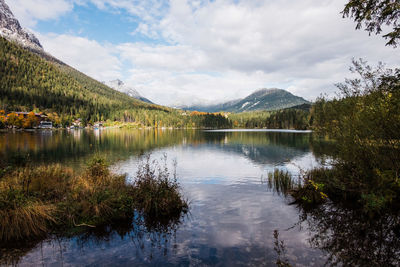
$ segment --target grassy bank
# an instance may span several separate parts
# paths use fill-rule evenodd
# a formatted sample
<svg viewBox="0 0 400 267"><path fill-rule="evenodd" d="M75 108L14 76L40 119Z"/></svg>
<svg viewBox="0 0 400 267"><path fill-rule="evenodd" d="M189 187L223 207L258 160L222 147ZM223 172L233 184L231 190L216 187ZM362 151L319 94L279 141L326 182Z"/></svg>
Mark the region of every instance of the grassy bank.
<svg viewBox="0 0 400 267"><path fill-rule="evenodd" d="M328 198L327 194L324 193L325 188L325 184L318 182L314 180L314 174L317 169L311 170L306 172L302 171L299 176L294 176L286 171L275 169L274 172L268 173L268 177L266 182L269 188L279 195L290 196L294 199L294 203L300 204L305 207L309 206L309 207L317 205L325 202Z"/></svg>
<svg viewBox="0 0 400 267"><path fill-rule="evenodd" d="M394 179L390 172L380 173L379 170L372 170L370 177L366 176L370 173L364 172L365 178L361 179L356 169L349 165L342 166L334 165L329 168L321 167L301 172L300 176L294 176L289 173L278 170L268 174L267 184L269 188L279 195L290 196L293 198L293 202L300 205L307 210L329 201L340 206L344 206L361 211L372 216L394 210L399 209L400 197L400 185L399 181Z"/></svg>
<svg viewBox="0 0 400 267"><path fill-rule="evenodd" d="M150 220L167 219L174 217L179 217L189 209L187 203L182 196L176 178L170 178L168 168L159 168L156 162L147 161L140 166L135 182L131 184L126 183L126 176L112 173L103 158L93 158L88 164L87 169L79 174L68 168L56 165L34 167L30 166L21 167L5 173L0 179L0 239L2 243L16 240L40 238L50 233L69 233L95 227L102 226L120 221L132 219L136 211Z"/></svg>

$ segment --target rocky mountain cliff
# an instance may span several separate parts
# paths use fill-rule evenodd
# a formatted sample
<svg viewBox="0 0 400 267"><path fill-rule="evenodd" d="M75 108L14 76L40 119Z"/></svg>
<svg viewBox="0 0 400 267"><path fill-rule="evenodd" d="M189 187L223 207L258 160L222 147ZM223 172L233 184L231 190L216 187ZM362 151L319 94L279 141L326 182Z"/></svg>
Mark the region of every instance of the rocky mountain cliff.
<svg viewBox="0 0 400 267"><path fill-rule="evenodd" d="M153 104L150 100L144 97L135 89L129 86L124 84L125 83L118 79L104 83L106 84L106 85L114 89L124 93L128 95L129 96L148 103Z"/></svg>
<svg viewBox="0 0 400 267"><path fill-rule="evenodd" d="M285 90L281 89L271 88L273 89L261 89L256 91L245 98L241 99L234 100L219 104L214 105L198 106L182 107L183 109L192 110L202 111L207 112L216 112L220 111L231 112L242 112L260 110L275 110L288 108L304 104L308 104L308 101L300 97L296 96Z"/></svg>
<svg viewBox="0 0 400 267"><path fill-rule="evenodd" d="M25 47L30 49L35 50L43 51L43 48L39 41L35 36L35 35L27 30L22 28L18 20L14 16L10 9L4 0L0 0L0 35L9 40L14 41Z"/></svg>

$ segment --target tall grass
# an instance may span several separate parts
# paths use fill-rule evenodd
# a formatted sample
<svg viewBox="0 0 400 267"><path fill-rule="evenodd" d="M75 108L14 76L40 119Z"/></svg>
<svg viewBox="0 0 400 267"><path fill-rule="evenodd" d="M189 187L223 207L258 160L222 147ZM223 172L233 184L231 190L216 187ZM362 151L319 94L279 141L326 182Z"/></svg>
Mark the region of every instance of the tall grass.
<svg viewBox="0 0 400 267"><path fill-rule="evenodd" d="M137 181L133 184L126 184L126 175L119 175L111 173L105 160L96 156L89 162L86 170L80 174L76 174L73 170L57 165L33 167L27 166L19 168L5 175L0 181L0 243L12 240L33 239L54 231L69 231L78 228L95 227L133 218L135 211L139 211L144 216L154 218L167 218L173 216L180 216L182 212L187 212L188 207L181 194L176 178L170 179L166 164L161 171L156 172L149 160L137 174Z"/></svg>
<svg viewBox="0 0 400 267"><path fill-rule="evenodd" d="M268 178L267 183L269 188L280 195L289 196L293 197L295 203L307 205L317 205L323 203L328 197L324 192L325 188L325 184L316 182L317 175L321 175L322 169L314 169L306 172L302 171L297 179L287 171L276 169L273 172L268 173Z"/></svg>
<svg viewBox="0 0 400 267"><path fill-rule="evenodd" d="M282 195L287 196L298 184L293 178L291 174L287 171L280 170L275 168L274 172L272 172L268 173L268 179L267 181L269 189L273 190L275 192L279 195L284 194Z"/></svg>
<svg viewBox="0 0 400 267"><path fill-rule="evenodd" d="M48 226L56 221L55 214L56 209L53 203L46 200L54 197L60 188L57 178L60 173L60 166L57 165L49 167L40 167L32 169L26 168L15 171L4 177L0 182L0 240L5 241L15 239L21 239L29 237L44 235L48 230Z"/></svg>
<svg viewBox="0 0 400 267"><path fill-rule="evenodd" d="M54 222L55 220L53 215L55 210L54 206L50 205L44 204L38 201L34 201L21 206L3 210L0 211L0 236L1 240L6 241L17 239L22 239L26 237L34 236L38 236L45 235L48 230L49 230L48 225L49 222Z"/></svg>

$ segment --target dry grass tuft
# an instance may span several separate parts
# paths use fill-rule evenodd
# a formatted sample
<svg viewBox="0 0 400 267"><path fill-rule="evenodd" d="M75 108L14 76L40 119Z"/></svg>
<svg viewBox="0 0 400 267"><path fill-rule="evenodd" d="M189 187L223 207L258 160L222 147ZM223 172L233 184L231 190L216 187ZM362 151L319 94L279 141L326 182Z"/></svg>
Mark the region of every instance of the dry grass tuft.
<svg viewBox="0 0 400 267"><path fill-rule="evenodd" d="M23 205L12 207L14 208L2 209L0 211L0 241L18 240L28 238L33 238L45 235L48 231L49 222L55 222L55 218L53 215L55 211L55 207L52 205L44 204L38 201L33 202L29 202Z"/></svg>
<svg viewBox="0 0 400 267"><path fill-rule="evenodd" d="M175 177L172 181L165 166L157 175L148 161L144 172L138 172L139 177L134 185L126 184L126 176L111 173L104 159L96 157L90 161L85 172L79 175L75 174L71 169L57 165L33 167L27 166L15 170L3 176L0 182L0 243L12 240L18 240L43 236L51 231L58 230L68 231L77 227L93 227L108 224L120 220L132 219L136 210L143 212L143 216L148 217L160 216L165 217L180 214L187 211L187 205L179 191L179 186Z"/></svg>

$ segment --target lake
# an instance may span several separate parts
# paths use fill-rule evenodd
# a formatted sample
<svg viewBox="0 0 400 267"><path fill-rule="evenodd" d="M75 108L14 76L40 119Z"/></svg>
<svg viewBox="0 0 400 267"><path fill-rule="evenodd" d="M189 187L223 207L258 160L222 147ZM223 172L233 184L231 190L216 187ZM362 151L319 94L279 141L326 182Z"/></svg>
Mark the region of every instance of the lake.
<svg viewBox="0 0 400 267"><path fill-rule="evenodd" d="M166 155L171 173L175 160L177 177L184 195L190 202L190 212L179 221L159 227L153 227L137 221L96 230L73 237L53 237L24 245L18 249L0 249L0 264L68 266L72 265L95 266L210 266L276 266L277 257L284 258L296 266L317 266L336 262L340 265L349 262L349 256L369 262L370 258L398 260L399 241L396 235L379 240L375 237L384 231L395 233L399 224L398 218L384 219L374 222L366 220L351 211L331 208L327 205L308 213L291 204L292 200L267 184L266 180L268 173L276 169L286 170L295 175L304 170L321 165L329 146L313 140L311 132L289 131L244 131L224 130L212 131L190 130L135 130L108 129L104 130L47 131L33 132L0 133L0 156L9 159L27 158L34 164L60 163L79 170L85 167L85 162L95 155L103 155L112 165L113 171L127 174L128 182L134 179L137 168L144 155L151 154L151 159L159 159ZM365 228L372 232L368 235L357 232ZM377 243L386 250L375 251Z"/></svg>

